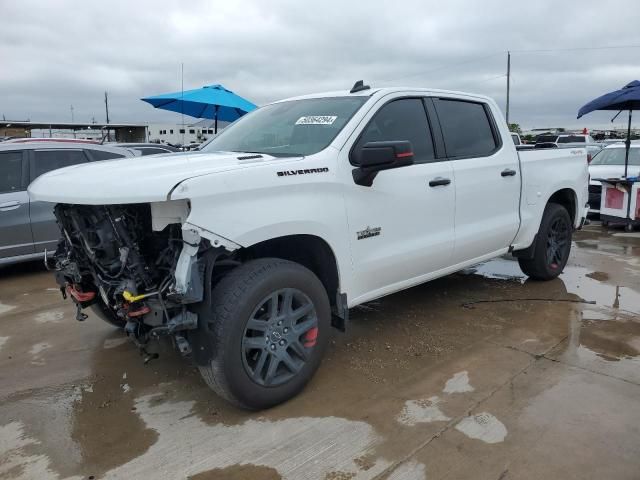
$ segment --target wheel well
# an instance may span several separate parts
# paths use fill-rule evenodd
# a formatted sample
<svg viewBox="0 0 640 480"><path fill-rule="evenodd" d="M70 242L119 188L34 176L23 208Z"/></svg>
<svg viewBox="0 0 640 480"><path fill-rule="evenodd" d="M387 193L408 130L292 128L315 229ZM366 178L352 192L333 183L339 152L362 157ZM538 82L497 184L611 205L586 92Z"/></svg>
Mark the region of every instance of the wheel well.
<svg viewBox="0 0 640 480"><path fill-rule="evenodd" d="M561 205L565 207L569 214L571 218L573 226L575 225L576 215L577 210L576 207L576 195L574 191L570 188L566 188L557 191L550 197L548 203L553 203Z"/></svg>
<svg viewBox="0 0 640 480"><path fill-rule="evenodd" d="M241 254L244 259L274 257L292 261L301 264L313 272L320 280L326 289L331 306L335 306L337 302L337 294L339 290L339 277L336 259L330 246L321 238L311 235L292 235L267 240L253 245L242 250Z"/></svg>

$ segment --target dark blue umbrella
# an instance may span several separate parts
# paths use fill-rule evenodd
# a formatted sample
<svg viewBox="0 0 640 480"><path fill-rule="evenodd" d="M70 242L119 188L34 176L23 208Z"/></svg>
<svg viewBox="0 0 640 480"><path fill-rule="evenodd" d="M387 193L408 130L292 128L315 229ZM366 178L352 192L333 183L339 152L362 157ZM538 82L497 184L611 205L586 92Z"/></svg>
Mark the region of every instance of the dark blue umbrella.
<svg viewBox="0 0 640 480"><path fill-rule="evenodd" d="M577 118L580 118L586 114L596 110L611 110L620 112L624 110L629 110L627 140L626 140L625 169L624 175L626 179L628 168L628 159L630 146L632 111L640 108L640 81L636 80L631 82L619 90L608 93L597 98L586 104L579 110ZM616 118L617 114L612 120Z"/></svg>
<svg viewBox="0 0 640 480"><path fill-rule="evenodd" d="M159 95L140 99L158 108L168 110L198 118L206 118L215 120L215 133L217 133L217 121L233 122L245 114L255 109L256 105L228 90L219 84L215 84L196 89Z"/></svg>

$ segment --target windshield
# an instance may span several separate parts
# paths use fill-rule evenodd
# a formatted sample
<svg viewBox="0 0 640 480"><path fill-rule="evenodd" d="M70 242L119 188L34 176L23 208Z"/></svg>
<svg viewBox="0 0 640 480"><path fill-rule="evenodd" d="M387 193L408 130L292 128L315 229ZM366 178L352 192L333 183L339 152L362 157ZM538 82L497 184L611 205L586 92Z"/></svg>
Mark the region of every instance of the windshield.
<svg viewBox="0 0 640 480"><path fill-rule="evenodd" d="M590 165L624 165L625 161L625 148L608 148L601 151L593 157L593 159ZM640 148L631 148L629 152L629 165L633 165L637 166L640 165Z"/></svg>
<svg viewBox="0 0 640 480"><path fill-rule="evenodd" d="M327 147L357 110L361 107L368 97L349 97L321 98L297 100L273 104L260 108L242 118L227 128L202 149L206 152L219 151L262 153L275 156L302 156L314 154Z"/></svg>
<svg viewBox="0 0 640 480"><path fill-rule="evenodd" d="M537 143L555 143L559 136L555 135L541 135L537 137L536 142Z"/></svg>

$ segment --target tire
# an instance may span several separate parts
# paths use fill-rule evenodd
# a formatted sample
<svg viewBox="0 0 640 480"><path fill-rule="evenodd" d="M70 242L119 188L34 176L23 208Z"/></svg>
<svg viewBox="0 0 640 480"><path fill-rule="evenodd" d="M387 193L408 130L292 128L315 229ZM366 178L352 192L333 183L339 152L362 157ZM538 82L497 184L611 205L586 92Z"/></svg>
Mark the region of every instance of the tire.
<svg viewBox="0 0 640 480"><path fill-rule="evenodd" d="M211 307L205 306L199 328L197 343L202 345L206 341L211 358L199 366L200 373L209 387L222 397L239 407L251 410L265 409L287 401L301 391L319 367L330 336L330 306L326 291L319 279L308 269L296 263L276 258L251 260L229 272L213 289ZM291 304L290 310L282 307Z"/></svg>
<svg viewBox="0 0 640 480"><path fill-rule="evenodd" d="M126 321L116 316L116 314L107 306L104 303L100 298L98 301L90 306L91 309L94 314L107 323L119 329L125 329Z"/></svg>
<svg viewBox="0 0 640 480"><path fill-rule="evenodd" d="M563 270L568 260L571 247L571 241L573 226L569 214L565 208L559 204L549 203L545 209L534 247L534 254L532 259L518 259L521 270L532 279L545 281L556 278Z"/></svg>

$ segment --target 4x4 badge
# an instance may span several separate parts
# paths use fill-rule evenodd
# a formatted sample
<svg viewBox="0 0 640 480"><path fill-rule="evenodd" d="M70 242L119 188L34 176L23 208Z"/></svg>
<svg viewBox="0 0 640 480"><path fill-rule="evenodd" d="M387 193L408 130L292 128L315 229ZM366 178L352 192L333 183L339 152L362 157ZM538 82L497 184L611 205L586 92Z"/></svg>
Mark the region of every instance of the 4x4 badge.
<svg viewBox="0 0 640 480"><path fill-rule="evenodd" d="M376 236L379 236L381 232L381 227L377 227L371 228L368 225L365 230L359 231L357 233L357 240L360 240Z"/></svg>

